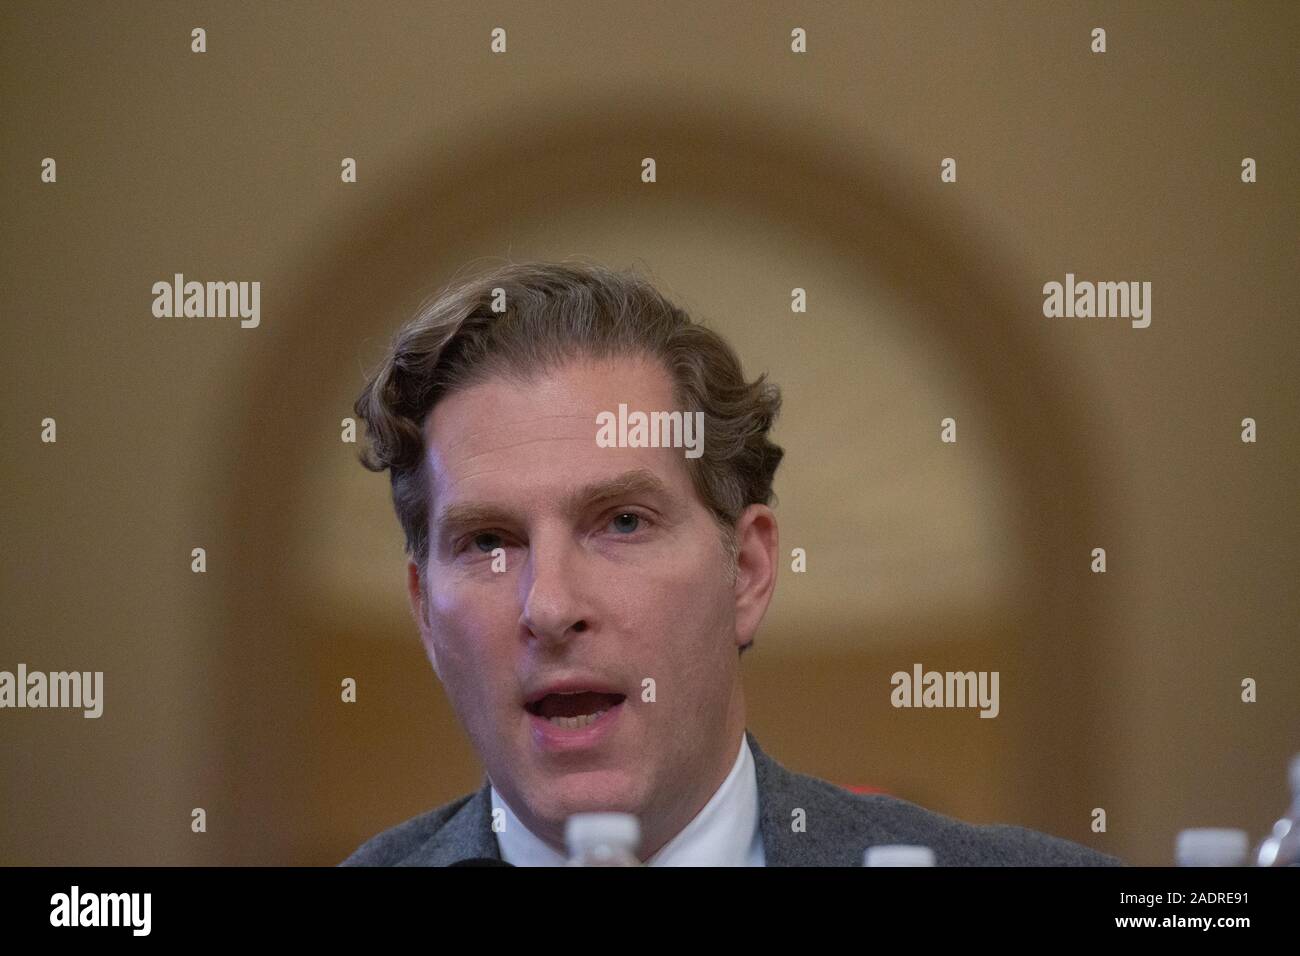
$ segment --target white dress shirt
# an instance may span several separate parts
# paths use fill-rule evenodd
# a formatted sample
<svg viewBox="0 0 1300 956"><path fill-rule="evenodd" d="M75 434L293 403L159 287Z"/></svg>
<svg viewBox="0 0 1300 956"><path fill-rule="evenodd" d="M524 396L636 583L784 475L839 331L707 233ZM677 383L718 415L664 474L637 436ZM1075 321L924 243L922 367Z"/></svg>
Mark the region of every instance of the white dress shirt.
<svg viewBox="0 0 1300 956"><path fill-rule="evenodd" d="M739 752L731 771L707 803L687 825L645 862L649 866L765 866L759 819L758 793L754 761L746 737L742 734ZM503 810L504 829L496 834L502 859L516 866L558 866L566 864L566 857L549 846L525 827L493 786L491 790L492 806Z"/></svg>

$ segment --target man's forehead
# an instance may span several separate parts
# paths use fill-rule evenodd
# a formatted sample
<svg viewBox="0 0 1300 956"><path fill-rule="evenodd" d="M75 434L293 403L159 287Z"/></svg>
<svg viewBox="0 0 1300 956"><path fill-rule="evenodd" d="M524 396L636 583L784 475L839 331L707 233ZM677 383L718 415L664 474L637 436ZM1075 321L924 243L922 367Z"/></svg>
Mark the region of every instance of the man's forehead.
<svg viewBox="0 0 1300 956"><path fill-rule="evenodd" d="M524 376L516 374L497 375L449 393L432 408L424 427L426 455L436 478L473 468L477 460L490 455L499 460L558 454L587 458L589 452L601 451L601 458L618 457L605 454L615 449L597 449L598 414L616 411L620 404L645 410L670 410L673 392L668 374L661 364L633 356L608 359L582 358Z"/></svg>
<svg viewBox="0 0 1300 956"><path fill-rule="evenodd" d="M680 501L692 495L692 483L680 448L602 447L597 443L599 403L585 390L543 392L535 403L528 392L506 386L448 398L433 410L426 425L426 466L430 478L431 516L435 522L450 507L463 503L497 504L528 508L557 506L637 472L644 480L633 483L628 492L667 495ZM617 389L626 395L646 392L642 389Z"/></svg>
<svg viewBox="0 0 1300 956"><path fill-rule="evenodd" d="M488 452L505 451L527 445L551 441L589 443L595 447L597 431L596 411L560 411L552 409L510 409L497 406L486 415L474 415L474 408L457 405L435 408L426 431L426 450L432 462L446 466L467 462Z"/></svg>
<svg viewBox="0 0 1300 956"><path fill-rule="evenodd" d="M663 492L684 494L691 485L681 448L604 448L597 446L595 417L542 416L504 428L479 428L449 444L446 452L435 442L427 448L425 465L431 478L430 489L433 500L444 504L467 498L493 497L536 498L538 504L636 472L657 480L640 482L647 488L657 482Z"/></svg>

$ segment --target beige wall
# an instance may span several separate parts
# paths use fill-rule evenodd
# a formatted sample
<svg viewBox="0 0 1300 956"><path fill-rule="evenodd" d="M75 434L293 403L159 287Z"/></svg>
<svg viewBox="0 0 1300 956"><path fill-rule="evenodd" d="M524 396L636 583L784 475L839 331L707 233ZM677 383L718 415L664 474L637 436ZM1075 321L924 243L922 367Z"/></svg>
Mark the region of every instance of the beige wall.
<svg viewBox="0 0 1300 956"><path fill-rule="evenodd" d="M105 715L0 710L0 863L334 863L372 832L475 787L481 772L420 649L403 601L400 539L383 478L362 470L337 427L404 308L473 259L584 256L615 266L640 265L786 391L776 438L788 451L776 481L782 546L809 549L809 573L782 572L769 618L745 664L751 729L788 766L847 784L870 784L965 819L1034 825L1143 863L1166 864L1181 826L1240 825L1258 836L1284 805L1283 761L1300 747L1297 563L1296 104L1294 5L823 4L793 15L777 4L415 5L137 6L101 11L71 3L0 9L4 213L0 218L0 367L5 385L0 668L104 670ZM1000 718L889 707L889 674L917 662L936 669L996 669L1002 673ZM173 275L262 282L262 324L152 318L150 285ZM1153 282L1153 324L1043 318L1040 288L1065 275ZM957 447L935 441L943 416L959 419ZM488 54L488 30L507 27L509 54ZM787 32L806 27L811 53L791 56ZM792 287L809 288L810 314L789 314ZM1088 30L1107 27L1110 52L1089 54ZM337 702L342 676L359 679L359 703ZM191 27L207 27L209 53L187 52ZM1087 554L1106 546L1109 573L1088 574ZM341 157L358 158L359 183L339 183ZM1258 159L1260 182L1238 182L1241 157ZM58 185L38 182L43 157L58 159ZM1260 422L1257 445L1237 440L1244 416ZM938 182L942 157L958 159L958 183ZM645 155L658 159L658 183L637 181ZM1108 833L1088 832L1090 810L1108 809ZM1241 678L1258 679L1258 703L1239 702ZM44 417L58 419L58 444L38 442ZM208 574L188 570L194 546L208 549ZM191 808L208 810L208 833L190 833Z"/></svg>

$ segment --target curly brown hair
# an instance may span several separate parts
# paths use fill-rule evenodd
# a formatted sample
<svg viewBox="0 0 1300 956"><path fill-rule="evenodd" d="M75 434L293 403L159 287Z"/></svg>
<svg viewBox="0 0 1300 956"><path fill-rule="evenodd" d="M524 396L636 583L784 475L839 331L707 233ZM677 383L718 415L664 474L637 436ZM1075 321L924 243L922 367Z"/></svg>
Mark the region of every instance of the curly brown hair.
<svg viewBox="0 0 1300 956"><path fill-rule="evenodd" d="M353 408L367 426L369 447L363 449L359 460L370 471L390 470L394 508L405 534L407 555L423 570L427 562L429 543L427 470L424 465L424 422L432 407L450 391L499 375L524 375L552 368L574 358L655 357L672 376L675 401L686 411L703 411L710 428L702 456L686 460L695 489L718 523L734 576L737 547L733 527L748 504L771 504L773 477L784 451L766 437L782 403L778 387L765 381L765 374L748 383L735 352L718 334L698 324L640 275L568 261L509 263L472 277L455 280L426 300L396 334L386 357L369 377Z"/></svg>

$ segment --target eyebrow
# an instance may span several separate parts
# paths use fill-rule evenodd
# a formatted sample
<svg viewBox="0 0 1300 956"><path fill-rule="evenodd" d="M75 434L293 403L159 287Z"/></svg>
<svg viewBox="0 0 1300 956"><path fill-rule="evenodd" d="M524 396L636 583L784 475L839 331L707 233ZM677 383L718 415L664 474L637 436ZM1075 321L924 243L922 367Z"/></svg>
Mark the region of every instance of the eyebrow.
<svg viewBox="0 0 1300 956"><path fill-rule="evenodd" d="M565 496L561 503L561 512L572 517L597 504L628 497L647 496L663 498L675 503L675 496L659 477L643 468L629 471L614 477L590 483ZM506 523L516 520L518 516L508 508L488 504L463 503L448 506L439 513L436 520L439 535L445 537L461 529L483 524Z"/></svg>

